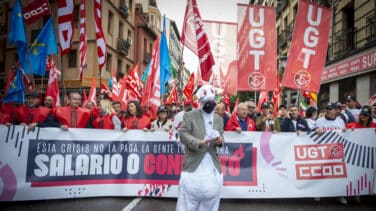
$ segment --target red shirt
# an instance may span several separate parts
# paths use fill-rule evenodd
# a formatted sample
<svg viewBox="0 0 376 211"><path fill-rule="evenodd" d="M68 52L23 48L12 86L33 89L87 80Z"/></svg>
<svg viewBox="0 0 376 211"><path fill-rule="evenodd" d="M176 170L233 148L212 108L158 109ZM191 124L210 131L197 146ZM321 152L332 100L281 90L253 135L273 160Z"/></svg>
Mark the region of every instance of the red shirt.
<svg viewBox="0 0 376 211"><path fill-rule="evenodd" d="M112 119L114 115L115 114L108 114L110 115L101 116L101 117L99 116L94 120L92 124L93 124L94 128L103 129L113 129L115 128L113 123Z"/></svg>
<svg viewBox="0 0 376 211"><path fill-rule="evenodd" d="M43 123L46 119L49 113L50 113L50 109L42 106L36 107L21 106L17 108L16 113L16 117L19 122L22 123L28 124L28 125L32 123Z"/></svg>
<svg viewBox="0 0 376 211"><path fill-rule="evenodd" d="M60 124L68 126L70 128L86 128L86 126L90 118L90 111L87 109L79 107L78 108L74 108L67 106L63 107L61 107L56 109L56 116Z"/></svg>
<svg viewBox="0 0 376 211"><path fill-rule="evenodd" d="M150 128L151 124L151 122L150 118L145 115L143 115L139 118L134 116L130 117L128 117L123 120L124 126L125 127L129 129L137 129Z"/></svg>
<svg viewBox="0 0 376 211"><path fill-rule="evenodd" d="M10 123L10 116L11 115L7 114L0 112L0 124Z"/></svg>

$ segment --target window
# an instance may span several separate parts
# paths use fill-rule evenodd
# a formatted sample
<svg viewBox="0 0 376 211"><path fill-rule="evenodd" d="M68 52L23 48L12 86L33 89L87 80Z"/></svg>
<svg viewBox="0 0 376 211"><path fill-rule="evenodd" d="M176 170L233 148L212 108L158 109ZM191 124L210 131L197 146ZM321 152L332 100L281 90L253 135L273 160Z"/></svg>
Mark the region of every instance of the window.
<svg viewBox="0 0 376 211"><path fill-rule="evenodd" d="M75 49L73 50L72 50L69 52L68 59L69 57L68 62L68 67L71 68L76 68L77 66L77 50Z"/></svg>
<svg viewBox="0 0 376 211"><path fill-rule="evenodd" d="M356 81L356 77L348 77L350 78L343 79L338 82L339 84L338 89L339 94L338 96L340 101L342 101L346 96L350 95L352 96L356 96L356 83L354 83L354 78Z"/></svg>
<svg viewBox="0 0 376 211"><path fill-rule="evenodd" d="M144 45L143 46L144 52L147 52L147 40L148 39L144 38Z"/></svg>
<svg viewBox="0 0 376 211"><path fill-rule="evenodd" d="M123 36L123 34L124 26L122 22L119 22L119 34L118 35L119 39L124 39Z"/></svg>
<svg viewBox="0 0 376 211"><path fill-rule="evenodd" d="M155 24L155 17L152 13L150 16L150 27L153 28L154 28Z"/></svg>
<svg viewBox="0 0 376 211"><path fill-rule="evenodd" d="M118 59L117 64L117 72L121 72L122 68L122 60L120 59Z"/></svg>
<svg viewBox="0 0 376 211"><path fill-rule="evenodd" d="M106 65L106 71L111 72L112 66L112 55L109 53L107 53L107 57L106 60L107 58Z"/></svg>
<svg viewBox="0 0 376 211"><path fill-rule="evenodd" d="M129 12L132 12L132 8L133 0L129 0L128 6L129 8Z"/></svg>
<svg viewBox="0 0 376 211"><path fill-rule="evenodd" d="M110 10L108 14L108 19L107 32L111 35L113 34L113 30L114 26L113 28L114 15Z"/></svg>
<svg viewBox="0 0 376 211"><path fill-rule="evenodd" d="M152 54L153 48L152 43L149 43L149 53Z"/></svg>
<svg viewBox="0 0 376 211"><path fill-rule="evenodd" d="M74 28L77 28L75 29L79 28L80 22L80 13L79 15L80 11L80 6L78 5L77 4L74 8Z"/></svg>
<svg viewBox="0 0 376 211"><path fill-rule="evenodd" d="M128 63L126 66L126 72L129 73L130 65Z"/></svg>

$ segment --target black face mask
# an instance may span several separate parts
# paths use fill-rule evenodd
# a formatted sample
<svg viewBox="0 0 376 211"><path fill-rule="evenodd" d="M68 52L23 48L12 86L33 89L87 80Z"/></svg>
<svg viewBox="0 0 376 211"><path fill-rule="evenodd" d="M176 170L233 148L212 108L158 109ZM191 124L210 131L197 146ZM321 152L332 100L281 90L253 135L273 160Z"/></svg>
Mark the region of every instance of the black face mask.
<svg viewBox="0 0 376 211"><path fill-rule="evenodd" d="M205 103L203 107L203 110L207 113L209 114L210 113L215 109L216 105L217 104L213 101L209 101Z"/></svg>

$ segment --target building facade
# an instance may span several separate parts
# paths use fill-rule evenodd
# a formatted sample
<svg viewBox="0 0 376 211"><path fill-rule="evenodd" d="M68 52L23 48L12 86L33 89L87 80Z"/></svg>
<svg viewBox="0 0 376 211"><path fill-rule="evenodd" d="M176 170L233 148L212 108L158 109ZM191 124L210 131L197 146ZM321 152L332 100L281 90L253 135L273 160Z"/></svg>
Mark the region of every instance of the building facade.
<svg viewBox="0 0 376 211"><path fill-rule="evenodd" d="M361 104L366 104L368 99L376 93L376 1L362 0L357 1L353 0L331 1L320 0L312 2L331 8L332 12L332 18L326 64L323 72L320 90L318 97L318 107L322 109L327 102L343 101L347 95L355 96ZM286 61L294 27L295 18L298 7L298 0L286 1L288 0L282 0L278 1L268 1L271 5L275 5L277 10L278 57L280 64L280 71L284 71L284 67L282 64ZM296 103L297 95L296 91L286 89L284 99L287 104Z"/></svg>
<svg viewBox="0 0 376 211"><path fill-rule="evenodd" d="M147 44L144 46L142 41L138 42L141 35L136 32L139 27L139 14L136 6L137 0L102 0L102 25L106 43L106 63L100 72L98 64L97 49L95 33L94 10L94 1L86 0L86 19L87 45L86 68L84 69L82 83L79 78L79 26L80 18L79 14L80 0L74 0L74 33L71 51L63 56L57 55L55 60L57 68L63 72L60 80L60 86L69 89L89 88L93 78L97 80L97 85L99 88L99 80L108 85L108 80L116 72L117 77L125 74L133 67L140 62L139 69L140 74L145 70L146 66L149 61L155 38L160 31L160 14L154 0L149 0L143 1L148 8L153 7L149 12L142 12L142 16L147 17L144 21L146 27L150 31ZM9 31L10 17L15 0L0 2L0 75L1 87L5 87L6 75L7 69L15 65L18 60L16 46L7 46L7 34ZM30 25L25 26L28 42L31 43L35 38L49 17L50 16L46 16ZM58 33L57 0L50 0L51 13L55 28L56 39L59 43ZM47 86L48 76L41 77L34 77L37 90L43 92ZM138 49L145 50L149 55L139 57L139 53ZM152 13L154 20L154 24L150 24L149 13ZM22 6L29 4L32 0L23 1ZM61 82L65 82L63 86Z"/></svg>

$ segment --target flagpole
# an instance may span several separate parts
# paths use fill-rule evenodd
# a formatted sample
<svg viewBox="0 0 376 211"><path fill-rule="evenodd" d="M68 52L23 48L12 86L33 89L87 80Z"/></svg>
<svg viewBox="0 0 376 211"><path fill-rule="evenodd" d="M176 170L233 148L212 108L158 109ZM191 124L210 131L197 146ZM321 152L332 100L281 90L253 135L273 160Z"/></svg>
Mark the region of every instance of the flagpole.
<svg viewBox="0 0 376 211"><path fill-rule="evenodd" d="M63 55L60 56L61 72L61 78L63 89L63 103L60 103L62 107L63 104L65 107L65 97L67 93L66 94L66 89L65 85L64 76L63 59Z"/></svg>

